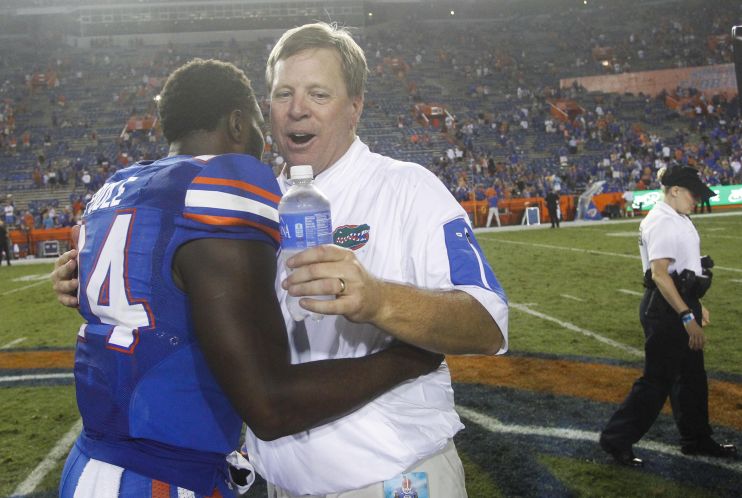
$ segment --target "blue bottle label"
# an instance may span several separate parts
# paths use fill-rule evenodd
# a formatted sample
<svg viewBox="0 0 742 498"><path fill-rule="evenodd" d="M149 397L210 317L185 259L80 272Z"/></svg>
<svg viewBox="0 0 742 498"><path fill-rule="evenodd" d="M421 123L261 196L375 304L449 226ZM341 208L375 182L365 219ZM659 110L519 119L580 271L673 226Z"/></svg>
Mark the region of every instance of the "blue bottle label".
<svg viewBox="0 0 742 498"><path fill-rule="evenodd" d="M318 245L333 243L331 215L329 210L315 213L304 213L280 214L281 246L283 250L301 250Z"/></svg>

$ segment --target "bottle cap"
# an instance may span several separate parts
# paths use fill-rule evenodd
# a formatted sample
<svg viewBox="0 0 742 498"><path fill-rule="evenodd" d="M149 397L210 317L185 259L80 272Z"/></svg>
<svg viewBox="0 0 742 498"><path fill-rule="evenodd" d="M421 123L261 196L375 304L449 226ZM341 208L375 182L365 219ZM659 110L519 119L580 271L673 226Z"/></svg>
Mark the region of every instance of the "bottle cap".
<svg viewBox="0 0 742 498"><path fill-rule="evenodd" d="M309 179L314 179L313 170L311 165L299 165L290 167L290 180Z"/></svg>

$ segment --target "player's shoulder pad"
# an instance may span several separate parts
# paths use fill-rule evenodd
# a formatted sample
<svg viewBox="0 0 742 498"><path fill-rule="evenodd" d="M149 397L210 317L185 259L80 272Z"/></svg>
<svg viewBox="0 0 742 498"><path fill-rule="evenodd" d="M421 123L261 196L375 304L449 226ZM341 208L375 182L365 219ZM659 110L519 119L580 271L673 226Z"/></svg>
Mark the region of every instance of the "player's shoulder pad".
<svg viewBox="0 0 742 498"><path fill-rule="evenodd" d="M280 241L277 206L280 199L280 190L271 168L251 156L242 154L226 154L215 156L198 156L193 158L193 162L202 164L201 170L197 173L187 188L184 205L184 217L203 224L224 227L253 227L266 232L276 241Z"/></svg>

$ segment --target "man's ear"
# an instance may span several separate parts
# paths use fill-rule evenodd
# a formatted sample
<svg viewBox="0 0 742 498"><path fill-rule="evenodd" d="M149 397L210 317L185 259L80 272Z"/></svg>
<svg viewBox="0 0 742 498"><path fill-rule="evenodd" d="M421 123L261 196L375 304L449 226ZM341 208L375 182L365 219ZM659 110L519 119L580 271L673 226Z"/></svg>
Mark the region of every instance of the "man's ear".
<svg viewBox="0 0 742 498"><path fill-rule="evenodd" d="M362 113L364 105L364 100L363 96L358 96L360 97L355 97L351 98L351 104L353 108L352 125L353 128L356 129Z"/></svg>
<svg viewBox="0 0 742 498"><path fill-rule="evenodd" d="M238 109L234 109L229 115L227 122L228 128L228 132L230 137L233 141L238 142L242 141L243 126L242 119L242 110Z"/></svg>

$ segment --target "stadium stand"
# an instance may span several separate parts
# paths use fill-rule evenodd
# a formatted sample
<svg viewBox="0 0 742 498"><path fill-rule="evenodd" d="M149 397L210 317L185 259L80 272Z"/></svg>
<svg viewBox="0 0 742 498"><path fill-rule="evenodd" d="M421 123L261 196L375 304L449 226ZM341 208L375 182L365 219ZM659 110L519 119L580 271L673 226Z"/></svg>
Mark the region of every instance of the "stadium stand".
<svg viewBox="0 0 742 498"><path fill-rule="evenodd" d="M710 185L742 184L740 127L737 96L683 86L653 95L588 91L578 84L565 85L559 80L651 70L728 64L731 60L729 28L742 18L738 2L668 1L638 3L627 0L617 2L555 2L535 8L533 2L505 2L494 15L483 2L473 2L468 16L440 18L438 9L407 9L398 21L379 4L383 23L363 20L362 2L334 2L336 17L366 25L357 35L366 51L372 74L359 134L375 151L428 166L462 201L476 201L476 190L494 186L502 200L542 198L550 189L559 188L562 194L577 195L594 181L604 181L604 193L656 188L655 168L674 161L699 168ZM102 18L74 0L35 0L31 2L5 2L3 9L25 23L25 33L7 37L0 46L0 67L5 78L0 87L0 195L15 204L17 227L25 211L30 211L38 228L52 207L55 227L74 222L87 198L111 172L134 161L166 154L165 143L158 130L154 99L166 74L192 57L210 57L233 61L252 75L258 95L268 95L262 78L266 55L277 34L265 30L245 40L214 29L224 16L242 19L255 14L256 4L247 1L236 11L200 8L204 2L186 2L193 26L181 30L206 32L195 42L154 42L147 36L149 18L139 18L139 29L131 29L126 8L116 10L113 2L97 2ZM279 2L264 27L290 27L317 15L315 2L308 2L300 13ZM45 12L63 7L72 12L71 33L54 29L43 22ZM263 159L279 167L283 159L268 147ZM128 36L96 36L114 21L124 22L111 32ZM490 17L477 20L477 6ZM180 28L167 23L165 31Z"/></svg>

